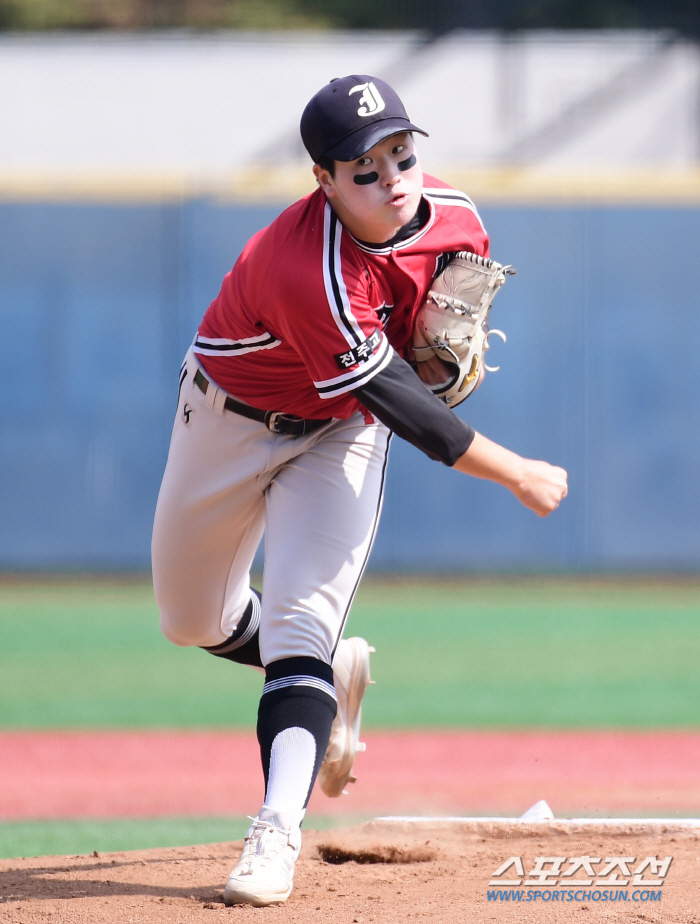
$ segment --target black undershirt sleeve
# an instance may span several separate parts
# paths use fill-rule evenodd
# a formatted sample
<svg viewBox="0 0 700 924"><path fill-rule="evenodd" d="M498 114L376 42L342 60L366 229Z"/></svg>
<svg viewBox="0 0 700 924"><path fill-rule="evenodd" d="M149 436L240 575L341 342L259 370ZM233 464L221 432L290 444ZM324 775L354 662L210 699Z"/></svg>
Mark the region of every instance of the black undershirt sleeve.
<svg viewBox="0 0 700 924"><path fill-rule="evenodd" d="M353 391L358 400L378 419L399 436L414 445L432 459L440 461L449 466L453 466L469 447L474 437L474 430L453 413L443 402L430 393L407 362L394 351L389 365L373 376L369 382Z"/></svg>

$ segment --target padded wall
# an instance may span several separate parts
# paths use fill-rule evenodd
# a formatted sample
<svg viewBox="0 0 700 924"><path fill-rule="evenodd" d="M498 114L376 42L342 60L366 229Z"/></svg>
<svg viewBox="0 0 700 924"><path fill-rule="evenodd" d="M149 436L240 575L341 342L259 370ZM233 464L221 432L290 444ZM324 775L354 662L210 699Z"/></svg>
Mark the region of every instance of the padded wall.
<svg viewBox="0 0 700 924"><path fill-rule="evenodd" d="M700 560L700 375L700 287L697 276L700 210L662 207L490 207L482 209L495 258L519 269L496 300L492 324L507 331L507 345L495 339L489 362L502 366L459 411L479 430L523 454L546 458L570 468L570 496L554 516L541 521L498 487L457 475L394 439L383 519L371 565L380 570L695 570ZM246 207L197 200L174 204L111 205L0 203L0 311L4 376L0 416L0 569L147 569L151 521L174 409L179 365L200 317L248 237L278 213L274 206Z"/></svg>

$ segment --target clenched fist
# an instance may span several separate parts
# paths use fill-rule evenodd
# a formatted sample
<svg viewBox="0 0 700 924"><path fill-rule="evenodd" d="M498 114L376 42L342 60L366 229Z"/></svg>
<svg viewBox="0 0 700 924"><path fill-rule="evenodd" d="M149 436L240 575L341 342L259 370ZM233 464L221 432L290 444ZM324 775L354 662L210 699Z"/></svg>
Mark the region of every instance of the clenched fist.
<svg viewBox="0 0 700 924"><path fill-rule="evenodd" d="M453 468L473 476L493 481L509 489L521 503L543 518L557 508L567 493L567 475L566 470L543 461L526 459L477 433L470 446Z"/></svg>

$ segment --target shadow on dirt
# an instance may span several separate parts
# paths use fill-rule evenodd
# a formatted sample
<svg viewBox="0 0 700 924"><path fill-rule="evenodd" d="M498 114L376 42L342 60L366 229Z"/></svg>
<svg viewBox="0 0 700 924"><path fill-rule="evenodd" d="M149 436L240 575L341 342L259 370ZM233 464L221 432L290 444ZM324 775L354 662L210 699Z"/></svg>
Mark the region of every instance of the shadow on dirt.
<svg viewBox="0 0 700 924"><path fill-rule="evenodd" d="M21 867L0 872L0 904L30 900L64 900L82 898L125 896L150 896L164 901L173 900L190 900L199 903L215 903L222 901L222 886L229 871L224 860L225 873L211 871L217 883L199 888L186 885L180 887L171 883L165 886L133 881L138 875L137 868L148 868L152 863L159 866L209 862L222 867L221 857L193 857L161 858L154 860L147 860L62 863L54 866ZM112 872L116 873L130 867L131 881L115 880L103 877ZM174 870L172 877L174 884L180 879L187 882L188 876L179 877Z"/></svg>

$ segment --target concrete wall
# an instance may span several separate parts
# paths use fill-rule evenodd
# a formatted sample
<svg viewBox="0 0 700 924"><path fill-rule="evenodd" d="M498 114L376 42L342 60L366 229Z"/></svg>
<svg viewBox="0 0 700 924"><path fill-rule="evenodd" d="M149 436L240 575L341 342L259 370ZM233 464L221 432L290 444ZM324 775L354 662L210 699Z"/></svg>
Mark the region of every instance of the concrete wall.
<svg viewBox="0 0 700 924"><path fill-rule="evenodd" d="M378 569L512 570L593 569L696 570L700 559L700 375L700 318L696 269L700 224L699 209L662 207L483 207L497 258L520 270L497 298L493 324L508 332L508 344L495 341L490 360L502 366L460 410L478 429L522 453L556 461L571 470L571 495L554 516L541 522L500 488L459 476L394 439L384 516L371 565ZM0 569L148 567L150 526L174 409L179 364L201 315L249 235L272 219L279 209L193 200L171 204L0 203L0 313L3 389L0 405Z"/></svg>
<svg viewBox="0 0 700 924"><path fill-rule="evenodd" d="M431 134L420 142L426 166L443 173L446 167L517 165L535 169L604 168L625 166L688 169L700 163L700 126L697 101L700 78L700 52L696 45L653 32L528 32L507 38L497 33L457 31L430 43L419 33L242 33L135 35L0 35L0 117L4 132L0 153L0 184L68 182L76 180L213 184L263 162L270 166L301 164L308 175L308 159L297 134L301 111L311 95L330 78L350 73L370 73L389 81L399 91L413 120Z"/></svg>

